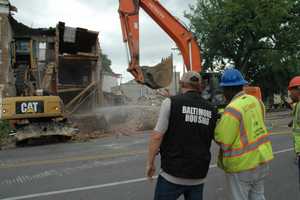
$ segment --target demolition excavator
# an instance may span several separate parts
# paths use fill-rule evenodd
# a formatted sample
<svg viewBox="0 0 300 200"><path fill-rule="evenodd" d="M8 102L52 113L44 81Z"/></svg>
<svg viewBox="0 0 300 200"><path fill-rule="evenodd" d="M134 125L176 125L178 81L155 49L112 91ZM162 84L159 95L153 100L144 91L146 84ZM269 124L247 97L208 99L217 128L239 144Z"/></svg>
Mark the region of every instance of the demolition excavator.
<svg viewBox="0 0 300 200"><path fill-rule="evenodd" d="M147 66L140 67L139 58L139 9L142 8L173 40L176 44L183 58L184 67L188 71L190 70L198 72L202 74L208 90L203 92L204 97L218 106L224 106L225 102L220 88L218 82L220 74L216 73L202 73L202 65L200 49L196 39L191 31L190 31L162 6L158 0L119 0L119 12L123 36L123 40L125 45L129 64L127 71L131 73L136 81L153 89L157 89L166 87L171 83L172 77L172 70L173 68L172 57L162 60L162 62L153 67ZM245 87L246 92L261 98L260 91L258 87Z"/></svg>
<svg viewBox="0 0 300 200"><path fill-rule="evenodd" d="M161 63L153 67L145 66L140 68L139 57L139 9L142 8L175 42L182 55L185 67L187 70L191 70L199 72L201 71L201 60L200 49L195 38L194 38L192 33L189 31L171 14L156 0L119 0L119 12L124 43L128 53L128 58L129 66L127 70L131 73L137 82L144 84L153 89L163 88L169 85L172 79L172 74L173 64L170 57L166 59L163 59Z"/></svg>
<svg viewBox="0 0 300 200"><path fill-rule="evenodd" d="M15 74L15 79L16 97L6 97L1 100L0 119L8 121L13 131L12 133L15 137L17 145L36 144L53 141L57 142L69 140L76 131L68 121L65 115L63 102L57 94L53 81L56 76L56 69L54 63L48 63L43 73L41 74L37 67L35 56L36 52L35 47L36 42L30 38L16 38L12 44L12 64Z"/></svg>

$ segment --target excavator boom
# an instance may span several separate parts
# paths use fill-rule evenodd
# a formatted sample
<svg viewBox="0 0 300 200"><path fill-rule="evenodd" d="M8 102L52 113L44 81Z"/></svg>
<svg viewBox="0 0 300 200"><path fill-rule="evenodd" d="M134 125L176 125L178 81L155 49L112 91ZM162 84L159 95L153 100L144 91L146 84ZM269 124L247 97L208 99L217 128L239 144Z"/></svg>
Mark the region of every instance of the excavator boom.
<svg viewBox="0 0 300 200"><path fill-rule="evenodd" d="M172 76L172 62L168 61L169 58L154 68L141 68L139 61L139 9L142 8L174 41L181 52L186 69L201 72L201 60L200 49L192 33L188 30L169 12L160 4L158 0L119 0L119 11L124 42L128 53L128 59L129 65L128 70L139 83L145 84L154 89L165 87L171 82Z"/></svg>
<svg viewBox="0 0 300 200"><path fill-rule="evenodd" d="M119 11L124 42L128 51L128 58L129 64L128 71L132 73L137 82L147 85L151 88L156 89L168 86L172 78L172 63L170 57L154 67L140 67L139 60L139 8L142 8L174 41L182 54L184 64L186 69L198 72L202 71L200 49L198 45L197 40L189 30L182 24L159 3L159 0L119 0ZM261 94L258 87L246 87L245 92L251 94L261 99ZM206 73L207 76L212 78L213 74Z"/></svg>

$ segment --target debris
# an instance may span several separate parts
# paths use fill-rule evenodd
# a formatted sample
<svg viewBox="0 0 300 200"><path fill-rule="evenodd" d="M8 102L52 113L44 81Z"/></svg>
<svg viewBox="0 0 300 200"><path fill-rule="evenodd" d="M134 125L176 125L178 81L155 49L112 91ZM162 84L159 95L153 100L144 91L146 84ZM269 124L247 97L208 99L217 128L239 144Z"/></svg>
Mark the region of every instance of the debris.
<svg viewBox="0 0 300 200"><path fill-rule="evenodd" d="M169 86L172 80L173 68L173 60L172 56L169 57L165 59L162 59L161 63L160 63L153 67L143 66L141 68L144 78L144 84L153 89L165 88L165 87Z"/></svg>
<svg viewBox="0 0 300 200"><path fill-rule="evenodd" d="M124 106L116 106L101 108L97 109L95 112L86 114L77 115L72 117L72 120L80 130L79 136L77 138L81 139L86 138L92 139L109 135L117 135L115 136L124 135L128 135L137 134L143 131L153 129L156 123L158 115L159 110L159 106L130 105Z"/></svg>

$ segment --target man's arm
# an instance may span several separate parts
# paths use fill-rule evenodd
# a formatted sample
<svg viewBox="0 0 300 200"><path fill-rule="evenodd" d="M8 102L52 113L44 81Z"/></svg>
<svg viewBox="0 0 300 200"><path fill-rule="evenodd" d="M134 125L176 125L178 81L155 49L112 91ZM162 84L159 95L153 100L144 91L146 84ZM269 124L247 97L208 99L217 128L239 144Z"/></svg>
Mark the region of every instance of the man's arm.
<svg viewBox="0 0 300 200"><path fill-rule="evenodd" d="M152 178L155 172L155 158L159 151L160 146L163 138L163 134L159 132L155 131L154 130L151 134L149 143L148 148L148 158L147 163L146 174L148 178Z"/></svg>
<svg viewBox="0 0 300 200"><path fill-rule="evenodd" d="M155 128L152 132L150 136L150 139L148 147L148 156L146 170L146 176L151 179L155 172L155 158L159 151L163 138L164 134L167 130L169 124L169 120L171 103L170 99L166 99L162 103L159 116L158 121Z"/></svg>

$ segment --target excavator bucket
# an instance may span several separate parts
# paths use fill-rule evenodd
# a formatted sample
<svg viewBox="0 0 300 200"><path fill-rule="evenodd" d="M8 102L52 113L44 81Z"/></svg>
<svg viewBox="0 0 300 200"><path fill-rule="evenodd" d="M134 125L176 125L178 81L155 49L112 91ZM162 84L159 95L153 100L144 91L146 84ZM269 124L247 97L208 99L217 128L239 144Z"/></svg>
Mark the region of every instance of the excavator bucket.
<svg viewBox="0 0 300 200"><path fill-rule="evenodd" d="M162 59L161 63L158 64L152 67L146 66L142 66L141 69L143 73L144 77L144 84L153 89L165 88L165 87L169 86L172 80L173 68L173 60L171 55L170 57L163 59Z"/></svg>

